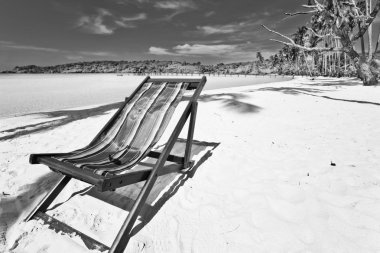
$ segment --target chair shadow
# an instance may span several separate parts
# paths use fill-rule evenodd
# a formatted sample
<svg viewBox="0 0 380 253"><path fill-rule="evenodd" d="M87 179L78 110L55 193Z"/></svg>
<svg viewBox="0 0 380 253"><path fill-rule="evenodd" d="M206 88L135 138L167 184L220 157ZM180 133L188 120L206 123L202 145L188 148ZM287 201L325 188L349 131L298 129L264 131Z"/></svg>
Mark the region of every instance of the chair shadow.
<svg viewBox="0 0 380 253"><path fill-rule="evenodd" d="M16 223L21 217L26 215L30 211L33 206L33 204L37 204L45 195L57 182L62 176L54 172L50 172L45 175L41 177L36 181L30 184L22 186L19 190L24 192L16 197L7 197L5 196L0 198L0 241L3 245L7 244L5 236L9 227Z"/></svg>
<svg viewBox="0 0 380 253"><path fill-rule="evenodd" d="M177 169L174 170L168 174L160 176L157 180L148 197L139 214L139 219L140 223L136 224L131 233L130 236L137 234L145 225L149 223L156 214L169 199L176 194L180 187L183 186L188 179L193 177L198 169L212 154L212 151L221 143L194 141L192 146L191 159L195 159L195 163L191 168L182 171ZM137 197L145 182L145 181L117 189L113 192L100 192L93 188L85 194L127 211L130 212ZM177 155L181 155L184 151L186 140L182 139L178 139L171 154ZM149 161L143 162L144 166L153 166L155 159L149 157ZM173 163L167 162L164 169L169 169L174 168Z"/></svg>

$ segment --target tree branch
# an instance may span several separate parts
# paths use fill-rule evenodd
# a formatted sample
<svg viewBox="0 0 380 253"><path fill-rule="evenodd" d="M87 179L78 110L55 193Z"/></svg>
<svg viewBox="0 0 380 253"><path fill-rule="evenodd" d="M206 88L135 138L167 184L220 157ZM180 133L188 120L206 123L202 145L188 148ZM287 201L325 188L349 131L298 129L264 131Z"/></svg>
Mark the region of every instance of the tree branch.
<svg viewBox="0 0 380 253"><path fill-rule="evenodd" d="M357 34L353 36L352 41L352 42L358 39L363 36L368 29L368 28L372 23L376 17L380 9L380 0L377 0L376 3L376 4L372 12L370 13L370 17L364 22L362 26L359 30Z"/></svg>
<svg viewBox="0 0 380 253"><path fill-rule="evenodd" d="M307 8L314 8L321 12L325 7L325 6L321 4L316 0L314 2L316 3L313 5L302 5L302 7Z"/></svg>
<svg viewBox="0 0 380 253"><path fill-rule="evenodd" d="M340 39L340 37L330 32L330 33L323 35L319 34L312 29L313 28L307 27L306 28L313 33L313 35L319 38L323 38L331 36L336 39Z"/></svg>
<svg viewBox="0 0 380 253"><path fill-rule="evenodd" d="M288 16L293 16L306 14L310 14L318 12L318 10L312 10L310 11L301 11L293 13L283 13Z"/></svg>
<svg viewBox="0 0 380 253"><path fill-rule="evenodd" d="M302 46L298 44L294 43L290 43L274 39L269 39L272 41L274 41L291 47L295 47L302 50L310 52L344 52L344 50L342 49L337 49L333 47L329 48L325 47L308 47Z"/></svg>
<svg viewBox="0 0 380 253"><path fill-rule="evenodd" d="M295 44L295 42L290 38L289 37L282 34L276 31L270 29L266 26L262 24L262 28L263 27L270 32L271 32L280 36L290 41L290 42Z"/></svg>
<svg viewBox="0 0 380 253"><path fill-rule="evenodd" d="M288 46L295 47L301 49L305 51L312 52L330 52L334 51L337 52L341 52L345 50L343 48L339 49L332 47L331 48L325 47L306 47L295 43L294 40L276 31L270 29L264 25L261 26L265 28L265 29L284 38L290 42L287 42L275 39L269 39L272 41L278 42Z"/></svg>

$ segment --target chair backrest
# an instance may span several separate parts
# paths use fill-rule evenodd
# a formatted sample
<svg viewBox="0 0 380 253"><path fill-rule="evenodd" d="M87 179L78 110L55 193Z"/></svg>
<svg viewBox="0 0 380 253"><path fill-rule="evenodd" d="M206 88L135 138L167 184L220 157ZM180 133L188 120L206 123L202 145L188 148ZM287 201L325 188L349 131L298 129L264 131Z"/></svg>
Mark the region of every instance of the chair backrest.
<svg viewBox="0 0 380 253"><path fill-rule="evenodd" d="M102 175L106 172L114 173L124 170L133 165L144 157L159 140L166 128L177 106L181 100L186 90L190 87L190 83L173 81L174 82L148 81L139 86L132 96L117 113L110 122L86 148L74 152L64 159L80 167L87 166L94 170L94 173Z"/></svg>
<svg viewBox="0 0 380 253"><path fill-rule="evenodd" d="M182 98L188 84L179 82L148 82L143 84L139 90L131 100L125 104L123 108L119 113L112 126L104 131L99 137L99 142L110 142L116 152L110 156L115 159L119 159L123 157L128 150L136 150L140 151L147 150L153 147L161 137L169 122L171 117Z"/></svg>

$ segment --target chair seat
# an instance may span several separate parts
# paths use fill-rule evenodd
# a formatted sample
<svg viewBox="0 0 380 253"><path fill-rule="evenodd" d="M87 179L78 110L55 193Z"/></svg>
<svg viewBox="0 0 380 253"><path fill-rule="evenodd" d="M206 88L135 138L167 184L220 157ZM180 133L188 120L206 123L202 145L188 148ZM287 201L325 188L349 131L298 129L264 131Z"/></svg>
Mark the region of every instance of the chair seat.
<svg viewBox="0 0 380 253"><path fill-rule="evenodd" d="M70 164L80 170L92 171L92 173L104 176L107 175L118 175L131 168L138 162L141 155L142 151L137 149L131 148L125 148L125 155L120 158L113 158L113 155L118 151L108 150L98 153L97 152L96 156L92 156L86 159L77 160L80 162L76 162L76 160L70 159L65 159L65 157L69 157L73 154L65 154L53 156L51 157L65 164Z"/></svg>

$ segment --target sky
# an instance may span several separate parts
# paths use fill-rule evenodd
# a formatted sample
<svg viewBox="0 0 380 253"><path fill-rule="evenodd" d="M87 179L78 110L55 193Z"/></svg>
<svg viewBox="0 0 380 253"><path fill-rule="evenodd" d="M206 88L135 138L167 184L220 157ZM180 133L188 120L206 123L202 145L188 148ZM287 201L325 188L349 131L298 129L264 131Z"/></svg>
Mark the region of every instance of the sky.
<svg viewBox="0 0 380 253"><path fill-rule="evenodd" d="M253 61L259 51L266 57L280 49L282 45L268 40L275 36L263 29L260 24L265 24L285 34L293 34L297 28L305 23L311 17L305 16L286 17L283 12L293 12L301 9L300 5L307 1L296 0L180 0L24 0L0 0L0 70L12 69L13 67L32 64L44 66L83 61L106 60L175 60L208 64L223 62Z"/></svg>

